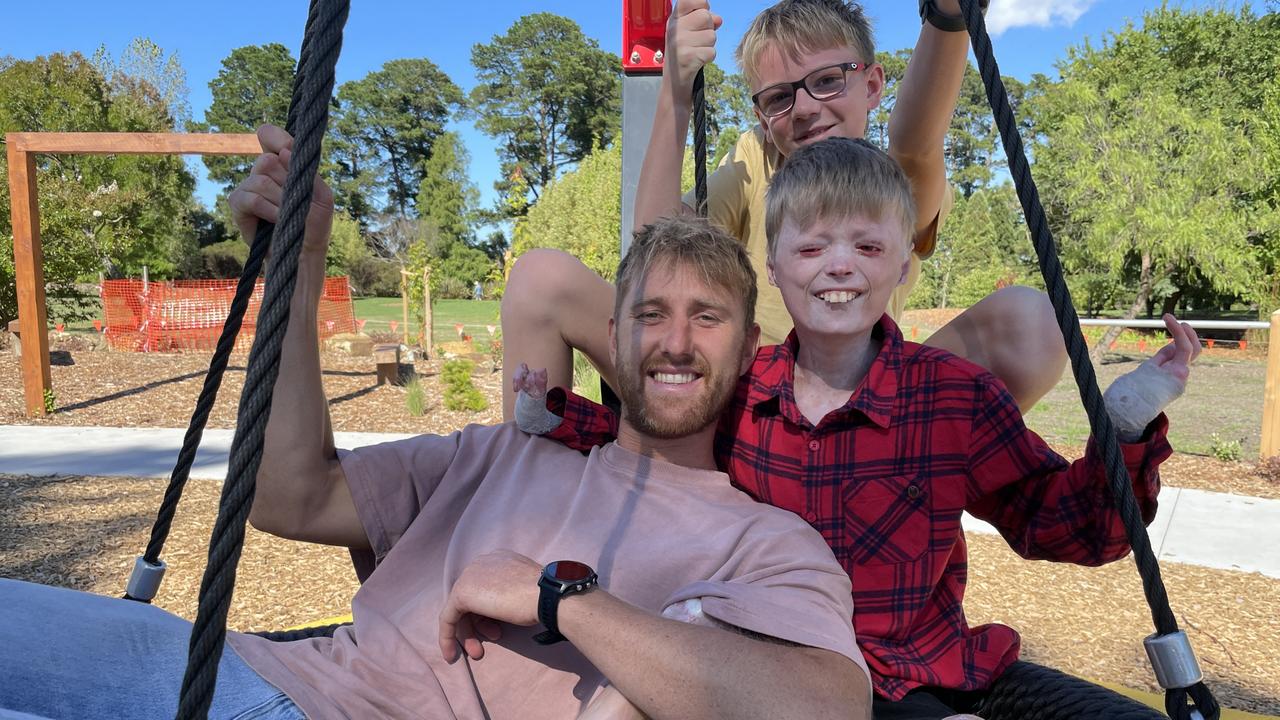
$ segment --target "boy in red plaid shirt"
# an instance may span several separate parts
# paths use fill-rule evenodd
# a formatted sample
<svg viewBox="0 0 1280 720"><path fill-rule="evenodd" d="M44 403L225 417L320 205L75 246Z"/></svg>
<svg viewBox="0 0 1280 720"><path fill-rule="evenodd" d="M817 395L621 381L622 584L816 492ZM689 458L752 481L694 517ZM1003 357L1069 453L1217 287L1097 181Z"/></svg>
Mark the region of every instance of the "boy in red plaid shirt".
<svg viewBox="0 0 1280 720"><path fill-rule="evenodd" d="M939 718L979 708L983 691L1018 657L1018 633L1002 625L967 626L962 606L966 575L966 547L960 519L964 510L996 526L1015 551L1028 558L1096 565L1122 558L1130 549L1092 439L1083 458L1069 464L1024 425L1018 407L998 379L980 367L942 350L905 341L884 308L905 273L914 211L908 181L894 161L863 140L829 139L798 150L775 175L767 197L768 277L780 290L796 327L783 344L761 348L718 429L717 460L738 486L757 499L793 511L822 533L853 582L855 630L874 680L877 718ZM1136 496L1147 522L1154 518L1159 482L1156 466L1171 454L1162 409L1182 392L1200 344L1193 329L1165 316L1172 342L1136 370L1118 379L1106 393L1106 407L1116 424ZM612 437L618 419L606 409L558 389L545 393L545 376L522 369L515 378L520 426L583 449ZM700 383L701 359L677 353L646 369L649 382L676 389ZM631 425L644 426L644 417L627 417Z"/></svg>

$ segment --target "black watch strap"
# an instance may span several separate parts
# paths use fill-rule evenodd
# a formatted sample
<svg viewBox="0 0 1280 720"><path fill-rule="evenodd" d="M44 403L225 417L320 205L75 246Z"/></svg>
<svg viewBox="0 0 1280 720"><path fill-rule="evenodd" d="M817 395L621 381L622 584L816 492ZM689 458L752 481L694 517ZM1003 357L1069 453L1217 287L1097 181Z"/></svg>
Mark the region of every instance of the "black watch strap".
<svg viewBox="0 0 1280 720"><path fill-rule="evenodd" d="M582 563L571 561L557 561L545 567L539 581L538 620L546 629L533 637L534 641L541 645L548 645L567 640L558 630L558 609L560 601L564 596L583 592L595 586L598 581L596 573L589 567Z"/></svg>
<svg viewBox="0 0 1280 720"><path fill-rule="evenodd" d="M919 0L919 9L922 23L927 22L940 30L947 32L963 32L968 30L963 15L954 15L943 13L938 9L935 0ZM989 4L989 0L979 0L979 6L984 16Z"/></svg>
<svg viewBox="0 0 1280 720"><path fill-rule="evenodd" d="M534 641L540 645L548 645L560 642L566 639L558 630L558 624L557 613L559 601L562 595L559 591L548 586L540 583L540 591L538 607L538 618L540 622L546 629L533 637Z"/></svg>

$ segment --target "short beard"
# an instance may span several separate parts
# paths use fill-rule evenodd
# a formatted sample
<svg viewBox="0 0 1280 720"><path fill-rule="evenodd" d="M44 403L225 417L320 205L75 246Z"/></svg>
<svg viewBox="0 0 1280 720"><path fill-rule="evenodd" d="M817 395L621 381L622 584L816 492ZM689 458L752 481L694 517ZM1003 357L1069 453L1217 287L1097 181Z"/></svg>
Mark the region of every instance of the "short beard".
<svg viewBox="0 0 1280 720"><path fill-rule="evenodd" d="M627 423L644 435L656 439L671 440L690 436L717 422L734 395L738 378L733 373L720 373L704 372L701 377L708 387L699 397L693 408L670 421L651 415L644 393L645 383L648 377L648 368L638 372L619 357L619 361L616 368L623 416Z"/></svg>

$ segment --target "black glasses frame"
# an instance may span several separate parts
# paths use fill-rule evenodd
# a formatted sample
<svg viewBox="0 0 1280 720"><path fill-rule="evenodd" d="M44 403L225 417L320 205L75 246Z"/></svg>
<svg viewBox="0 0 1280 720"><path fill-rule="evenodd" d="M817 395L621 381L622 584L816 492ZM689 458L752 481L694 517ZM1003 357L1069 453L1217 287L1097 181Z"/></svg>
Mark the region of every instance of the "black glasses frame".
<svg viewBox="0 0 1280 720"><path fill-rule="evenodd" d="M799 80L771 85L752 95L751 99L754 106L767 117L776 117L789 113L794 106L796 94L803 88L814 100L823 101L830 99L844 92L847 87L847 74L868 68L870 64L854 62L847 62L834 64L815 69ZM840 89L830 93L817 94L808 86L809 79L834 68L842 69L842 83ZM767 92L774 91L783 88L790 90L790 102L784 109L771 113L766 111L759 102L759 98Z"/></svg>

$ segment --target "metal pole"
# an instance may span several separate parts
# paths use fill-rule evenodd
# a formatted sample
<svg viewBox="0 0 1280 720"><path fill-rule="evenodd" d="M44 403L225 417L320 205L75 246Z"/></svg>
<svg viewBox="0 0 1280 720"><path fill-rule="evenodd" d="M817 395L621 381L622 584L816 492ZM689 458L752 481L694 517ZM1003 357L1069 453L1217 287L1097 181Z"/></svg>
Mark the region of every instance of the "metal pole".
<svg viewBox="0 0 1280 720"><path fill-rule="evenodd" d="M624 73L622 84L622 160L620 248L622 257L627 253L634 230L634 200L641 168L650 138L654 113L660 88L666 24L671 8L671 0L622 0L623 23L622 62Z"/></svg>

